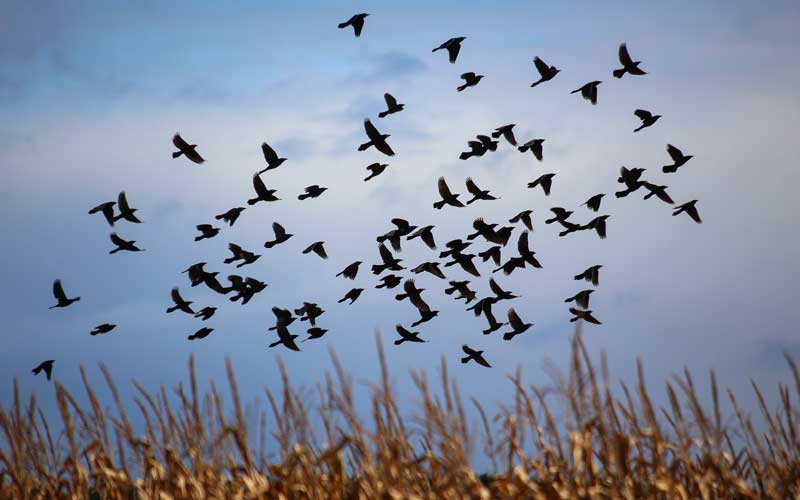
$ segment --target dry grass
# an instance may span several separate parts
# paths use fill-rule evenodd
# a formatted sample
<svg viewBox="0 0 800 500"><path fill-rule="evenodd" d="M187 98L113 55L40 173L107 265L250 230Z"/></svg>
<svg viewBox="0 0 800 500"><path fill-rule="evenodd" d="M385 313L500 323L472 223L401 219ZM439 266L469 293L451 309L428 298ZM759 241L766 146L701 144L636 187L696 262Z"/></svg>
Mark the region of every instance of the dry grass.
<svg viewBox="0 0 800 500"><path fill-rule="evenodd" d="M641 364L636 387L621 386L622 400L613 396L604 357L599 372L576 334L569 373L556 388L525 387L517 374L509 378L515 389L513 401L489 413L477 400L471 400L481 418L481 429L471 429L456 382L448 378L446 364L442 361L440 388L435 394L424 374L411 373L422 403L414 418L403 417L394 399L380 342L381 382L371 390L371 418L362 418L356 413L352 382L332 353L336 374L325 376L312 403L291 386L284 368L282 393L265 392L271 412L260 412L257 426L249 425L239 399L231 362L227 361L231 416L213 382L209 393L198 394L193 361L189 360L190 388L178 387L173 400L164 388L150 394L136 383L138 394L126 408L105 366L101 367L116 404L113 412L102 406L82 371L89 404L83 407L57 382L55 391L62 422L56 437L33 397L24 404L15 381L13 405L0 409L0 498L30 499L41 498L163 499L176 498L629 498L798 498L800 494L800 415L791 402L791 393L800 398L800 371L787 355L795 386L780 385L781 406L771 411L754 383L765 425L758 428L730 392L726 394L736 414L727 419L721 415L718 385L712 371L710 379L712 401L702 404L689 372L666 383L669 406L654 408L645 387ZM476 443L498 473L480 477L469 464ZM146 424L137 431L128 419L128 410L138 411Z"/></svg>

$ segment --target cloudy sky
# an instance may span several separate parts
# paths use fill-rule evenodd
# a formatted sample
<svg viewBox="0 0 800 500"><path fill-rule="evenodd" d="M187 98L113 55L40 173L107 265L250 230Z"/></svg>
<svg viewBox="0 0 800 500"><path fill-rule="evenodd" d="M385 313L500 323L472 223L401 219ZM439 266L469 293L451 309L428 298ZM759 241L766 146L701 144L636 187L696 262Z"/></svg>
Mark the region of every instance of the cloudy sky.
<svg viewBox="0 0 800 500"><path fill-rule="evenodd" d="M398 389L410 395L409 368L435 372L443 355L466 392L491 401L511 390L504 376L520 364L531 382L548 382L541 363L548 358L563 367L574 328L563 300L585 287L571 277L592 264L602 264L601 283L590 304L604 325L584 329L592 352L607 351L614 375L625 380L634 373L634 358L642 357L652 386L686 365L700 376L713 366L724 384L746 391L750 375L769 385L786 378L783 350L800 357L799 312L792 299L798 289L798 159L800 9L794 2L672 2L660 4L506 2L502 8L485 2L236 2L5 2L0 5L0 210L2 216L3 346L0 355L0 403L10 402L12 377L20 377L23 391L48 394L52 386L28 373L40 360L56 358L55 376L70 388L78 388L81 363L94 375L102 360L120 382L134 378L148 387L173 386L184 377L187 357L194 352L202 380L221 376L226 355L233 359L246 398L277 382L271 306L297 307L305 300L319 303L327 312L319 321L330 331L323 340L302 344L303 352L279 351L297 385L312 386L329 367L328 348L333 348L359 381L376 376L374 330L382 331ZM354 284L333 276L352 261L378 262L375 236L390 229L390 218L403 217L419 225L434 224L437 243L466 235L475 217L502 223L522 209L534 209L532 245L544 269L518 271L497 281L522 296L512 306L536 327L511 342L480 334L486 323L443 294L446 283L428 275L417 278L440 317L418 329L430 343L390 346L396 323L410 324L417 312L380 289L365 265ZM577 221L587 221L594 215L578 205L594 194L614 192L621 165L647 168L646 179L665 185L678 203L697 198L703 224L671 215L670 207L655 199L607 197L600 212L610 215L606 241L587 231L559 239L556 227L542 224L552 206L575 208ZM270 287L243 308L201 287L191 288L181 271L198 260L223 276L236 271L222 263L230 241L264 254L257 263L237 271L266 281ZM194 243L195 227L252 196L251 175L265 165L259 147L265 140L290 160L264 177L284 201L247 208L237 224L211 240ZM498 152L464 162L457 158L472 136L514 122L518 139L546 138L543 163L501 142ZM144 224L118 224L119 235L136 241L147 251L110 255L109 226L87 210L125 190ZM459 209L432 210L439 175L460 193L468 175L502 199ZM397 152L385 174L364 184L366 164L387 159L374 150L358 153L364 117L372 117ZM185 341L202 323L186 315L164 313L175 285L195 304L221 307L209 324L217 330L201 343ZM611 77L622 41L650 74L618 80ZM172 156L171 136L178 130L208 159L201 167ZM662 174L668 142L696 157L675 175ZM55 278L82 301L66 309L48 310ZM458 363L462 342L484 350L494 370ZM563 70L554 80L532 89L536 55ZM401 257L409 268L435 257L419 241L405 243ZM431 49L452 36L467 36L456 65ZM335 26L358 11L371 13L360 39ZM597 107L568 92L592 80L602 80ZM655 126L633 135L636 107L664 115ZM275 220L296 236L284 245L264 250ZM526 183L547 172L557 173L551 196L526 188ZM395 95L407 110L380 120L384 92ZM469 70L486 75L480 85L458 94L459 75ZM300 202L295 197L310 183L330 187L321 198ZM300 253L310 242L325 240L329 261ZM368 289L352 307L335 303L353 285ZM104 321L120 325L111 335L92 338L88 330ZM490 268L472 286L485 295ZM448 268L448 279L469 279L460 269Z"/></svg>

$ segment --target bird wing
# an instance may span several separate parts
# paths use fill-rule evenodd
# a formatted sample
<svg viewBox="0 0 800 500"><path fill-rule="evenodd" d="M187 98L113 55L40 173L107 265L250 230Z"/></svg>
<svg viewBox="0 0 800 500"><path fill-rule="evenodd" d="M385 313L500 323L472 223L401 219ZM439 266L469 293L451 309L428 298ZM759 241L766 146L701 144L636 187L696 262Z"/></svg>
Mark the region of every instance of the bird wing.
<svg viewBox="0 0 800 500"><path fill-rule="evenodd" d="M448 43L447 48L450 63L455 63L458 55L460 51L460 43Z"/></svg>
<svg viewBox="0 0 800 500"><path fill-rule="evenodd" d="M689 215L695 222L700 223L702 222L696 207L694 203L685 207L685 210Z"/></svg>
<svg viewBox="0 0 800 500"><path fill-rule="evenodd" d="M648 120L652 119L652 113L646 110L638 109L634 111L634 113L638 118L644 121L644 120Z"/></svg>
<svg viewBox="0 0 800 500"><path fill-rule="evenodd" d="M470 80L475 78L476 74L473 72L467 72L460 75L460 78L466 81Z"/></svg>
<svg viewBox="0 0 800 500"><path fill-rule="evenodd" d="M388 156L392 156L395 154L385 139L379 137L379 140L374 143L375 147L381 152Z"/></svg>
<svg viewBox="0 0 800 500"><path fill-rule="evenodd" d="M496 282L493 278L490 278L489 283L490 288L495 295L499 296L505 293L505 292Z"/></svg>
<svg viewBox="0 0 800 500"><path fill-rule="evenodd" d="M120 212L125 212L130 211L130 208L124 191L121 191L118 196L118 205Z"/></svg>
<svg viewBox="0 0 800 500"><path fill-rule="evenodd" d="M267 163L271 165L271 164L275 163L278 159L277 153L275 152L273 148L269 146L266 142L263 142L261 146L264 157Z"/></svg>
<svg viewBox="0 0 800 500"><path fill-rule="evenodd" d="M399 230L407 230L410 226L411 225L407 220L400 218L393 218L392 220L391 218L391 223L395 225Z"/></svg>
<svg viewBox="0 0 800 500"><path fill-rule="evenodd" d="M470 177L466 179L466 185L467 189L472 195L476 196L480 196L482 193L480 189L475 183L472 179L471 177Z"/></svg>
<svg viewBox="0 0 800 500"><path fill-rule="evenodd" d="M424 231L421 236L422 239L425 244L431 249L435 249L436 245L432 231L433 230L427 230L429 231Z"/></svg>
<svg viewBox="0 0 800 500"><path fill-rule="evenodd" d="M209 231L213 229L211 225L209 224L201 224L196 226L196 229L204 233Z"/></svg>
<svg viewBox="0 0 800 500"><path fill-rule="evenodd" d="M541 59L537 56L538 57L535 57L533 61L538 72L543 76L548 72L549 72L550 68L548 64L547 64Z"/></svg>
<svg viewBox="0 0 800 500"><path fill-rule="evenodd" d="M473 356L478 353L467 345L465 343L462 347L463 352L469 356Z"/></svg>
<svg viewBox="0 0 800 500"><path fill-rule="evenodd" d="M53 284L53 293L55 297L59 302L67 300L67 298L59 279L56 279Z"/></svg>
<svg viewBox="0 0 800 500"><path fill-rule="evenodd" d="M324 259L327 259L328 257L323 245L323 242L318 242L314 247L313 251L319 256Z"/></svg>
<svg viewBox="0 0 800 500"><path fill-rule="evenodd" d="M509 321L509 325L511 326L514 331L520 329L524 326L522 321L516 312L514 308L509 308L507 315Z"/></svg>
<svg viewBox="0 0 800 500"><path fill-rule="evenodd" d="M633 61L628 51L625 43L622 43L619 48L619 59L622 65L626 68L634 65Z"/></svg>
<svg viewBox="0 0 800 500"><path fill-rule="evenodd" d="M525 255L530 253L528 237L528 231L523 231L520 235L517 244L517 248L520 255Z"/></svg>
<svg viewBox="0 0 800 500"><path fill-rule="evenodd" d="M438 180L438 190L441 197L445 199L450 198L453 196L446 182L444 177L440 177Z"/></svg>
<svg viewBox="0 0 800 500"><path fill-rule="evenodd" d="M384 264L390 264L394 263L395 259L391 252L384 244L379 244L379 252L381 257Z"/></svg>
<svg viewBox="0 0 800 500"><path fill-rule="evenodd" d="M491 368L491 365L484 359L482 355L478 354L473 359L479 364L485 367Z"/></svg>
<svg viewBox="0 0 800 500"><path fill-rule="evenodd" d="M276 239L280 239L286 236L286 232L284 228L279 223L275 222L273 222L272 227L276 237Z"/></svg>
<svg viewBox="0 0 800 500"><path fill-rule="evenodd" d="M115 233L111 233L110 236L111 241L118 246L124 246L128 244L128 242L124 240Z"/></svg>
<svg viewBox="0 0 800 500"><path fill-rule="evenodd" d="M268 195L268 191L263 181L257 172L253 177L253 185L257 195L262 198L266 198Z"/></svg>
<svg viewBox="0 0 800 500"><path fill-rule="evenodd" d="M276 329L279 337L282 343L288 348L295 351L301 351L295 342L293 337L290 333L285 325L279 325Z"/></svg>
<svg viewBox="0 0 800 500"><path fill-rule="evenodd" d="M171 296L173 300L176 304L181 304L185 303L185 301L181 296L178 287L174 287L171 292Z"/></svg>
<svg viewBox="0 0 800 500"><path fill-rule="evenodd" d="M182 151L187 150L190 148L189 144L181 137L179 133L176 133L173 137L172 141L175 146L176 147L180 150Z"/></svg>
<svg viewBox="0 0 800 500"><path fill-rule="evenodd" d="M385 92L384 97L385 101L387 105L388 109L394 109L397 105L397 100L390 94Z"/></svg>
<svg viewBox="0 0 800 500"><path fill-rule="evenodd" d="M364 125L365 131L367 135L370 140L376 143L382 140L381 135L374 125L373 125L369 119L364 119Z"/></svg>
<svg viewBox="0 0 800 500"><path fill-rule="evenodd" d="M684 156L681 151L676 147L668 143L667 147L667 151L671 158L676 162L682 159L683 159Z"/></svg>

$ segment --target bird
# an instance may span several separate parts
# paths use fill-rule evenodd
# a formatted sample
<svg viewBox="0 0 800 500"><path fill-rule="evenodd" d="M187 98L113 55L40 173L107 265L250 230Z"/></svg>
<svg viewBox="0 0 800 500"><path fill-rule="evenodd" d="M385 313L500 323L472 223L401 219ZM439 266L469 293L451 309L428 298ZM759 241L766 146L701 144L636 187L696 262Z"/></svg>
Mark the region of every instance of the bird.
<svg viewBox="0 0 800 500"><path fill-rule="evenodd" d="M429 225L417 229L413 232L407 236L407 240L411 240L416 238L420 238L425 244L429 249L434 250L437 248L432 231L435 226Z"/></svg>
<svg viewBox="0 0 800 500"><path fill-rule="evenodd" d="M312 327L316 326L316 319L326 312L322 309L315 303L304 302L303 306L301 308L295 309L295 313L300 317L300 321L309 321Z"/></svg>
<svg viewBox="0 0 800 500"><path fill-rule="evenodd" d="M554 78L554 77L561 71L554 66L550 66L537 56L533 61L537 70L540 75L540 79L530 85L534 87L542 83L548 81Z"/></svg>
<svg viewBox="0 0 800 500"><path fill-rule="evenodd" d="M261 201L268 202L278 201L280 199L275 196L276 190L272 189L268 189L261 178L258 172L253 175L253 185L257 196L254 198L248 199L247 203L252 206Z"/></svg>
<svg viewBox="0 0 800 500"><path fill-rule="evenodd" d="M606 195L601 193L593 196L589 198L586 202L580 205L583 206L587 206L588 209L592 211L597 212L599 209L602 199Z"/></svg>
<svg viewBox="0 0 800 500"><path fill-rule="evenodd" d="M524 153L530 151L538 161L543 161L543 142L545 142L545 139L533 139L518 147L518 151Z"/></svg>
<svg viewBox="0 0 800 500"><path fill-rule="evenodd" d="M386 141L386 139L391 136L388 134L381 134L367 117L364 121L364 126L366 134L369 139L369 141L360 145L357 149L362 152L372 146L382 153L388 156L394 156L394 152Z"/></svg>
<svg viewBox="0 0 800 500"><path fill-rule="evenodd" d="M638 109L633 112L641 121L642 123L638 128L634 129L634 133L651 126L657 122L661 115L654 115L650 112L642 109Z"/></svg>
<svg viewBox="0 0 800 500"><path fill-rule="evenodd" d="M421 294L426 289L417 288L413 279L408 279L404 282L403 287L404 293L398 294L394 298L399 301L408 299L415 308L421 313L427 311L431 311L430 306L426 303Z"/></svg>
<svg viewBox="0 0 800 500"><path fill-rule="evenodd" d="M299 336L290 333L286 325L278 324L275 328L278 334L279 340L269 345L270 348L276 347L278 345L283 345L289 349L295 351L301 351L294 340Z"/></svg>
<svg viewBox="0 0 800 500"><path fill-rule="evenodd" d="M592 105L597 105L597 95L598 85L602 83L602 81L593 81L588 83L577 89L570 92L572 94L580 92L582 97L586 100L590 101Z"/></svg>
<svg viewBox="0 0 800 500"><path fill-rule="evenodd" d="M512 257L507 261L497 268L492 271L497 272L502 270L505 275L511 275L515 269L525 269L525 261L522 257L516 256L518 257Z"/></svg>
<svg viewBox="0 0 800 500"><path fill-rule="evenodd" d="M199 241L203 239L208 239L212 238L218 234L220 230L219 228L216 228L209 224L201 224L196 226L196 229L202 233L201 235L195 237L193 241Z"/></svg>
<svg viewBox="0 0 800 500"><path fill-rule="evenodd" d="M44 371L46 375L48 381L51 380L53 365L55 360L47 360L42 362L31 370L34 375L38 375L40 372Z"/></svg>
<svg viewBox="0 0 800 500"><path fill-rule="evenodd" d="M611 216L607 215L603 215L594 218L582 228L584 229L594 229L598 235L602 239L606 239L606 221Z"/></svg>
<svg viewBox="0 0 800 500"><path fill-rule="evenodd" d="M625 184L626 188L625 190L616 192L615 195L618 198L622 198L639 189L642 185L640 179L643 173L647 169L639 168L628 168L623 165L620 169L620 175L617 180L620 183Z"/></svg>
<svg viewBox="0 0 800 500"><path fill-rule="evenodd" d="M554 213L554 217L545 220L545 224L549 224L557 222L561 223L566 221L574 212L567 210L562 207L553 207L549 210Z"/></svg>
<svg viewBox="0 0 800 500"><path fill-rule="evenodd" d="M108 224L113 227L115 222L114 209L116 202L112 201L102 203L91 209L88 213L91 214L102 213Z"/></svg>
<svg viewBox="0 0 800 500"><path fill-rule="evenodd" d="M340 272L336 274L336 277L342 276L347 279L354 280L357 275L361 261L356 261L346 267Z"/></svg>
<svg viewBox="0 0 800 500"><path fill-rule="evenodd" d="M394 345L400 345L405 342L414 342L421 343L428 342L418 337L420 332L412 332L404 328L401 324L397 324L395 328L400 336L400 338L394 341Z"/></svg>
<svg viewBox="0 0 800 500"><path fill-rule="evenodd" d="M90 335L93 336L109 333L111 331L117 326L113 324L104 323L95 327L90 331Z"/></svg>
<svg viewBox="0 0 800 500"><path fill-rule="evenodd" d="M518 239L517 248L520 258L527 264L529 264L535 268L542 268L541 264L535 257L535 252L529 249L528 231L523 231L520 235Z"/></svg>
<svg viewBox="0 0 800 500"><path fill-rule="evenodd" d="M174 287L171 292L171 297L175 305L167 309L166 312L169 313L179 310L188 314L192 315L197 314L190 307L192 303L191 301L187 301L180 296L179 287Z"/></svg>
<svg viewBox="0 0 800 500"><path fill-rule="evenodd" d="M192 287L196 286L203 282L207 274L209 274L204 268L207 262L201 262L193 264L183 271L181 273L187 273Z"/></svg>
<svg viewBox="0 0 800 500"><path fill-rule="evenodd" d="M475 299L477 295L474 291L469 288L469 281L449 281L450 288L445 289L444 293L448 295L452 295L457 291L459 295L455 298L457 300L464 299L466 304L468 304Z"/></svg>
<svg viewBox="0 0 800 500"><path fill-rule="evenodd" d="M278 168L281 164L287 160L287 158L279 157L275 150L267 143L263 142L261 146L262 152L265 160L268 166L257 173L261 174L269 170Z"/></svg>
<svg viewBox="0 0 800 500"><path fill-rule="evenodd" d="M697 224L702 223L702 221L697 210L696 206L697 200L692 200L685 203L674 207L674 211L671 215L676 216L684 212L690 216Z"/></svg>
<svg viewBox="0 0 800 500"><path fill-rule="evenodd" d="M206 327L202 327L193 334L187 336L187 340L196 340L205 338L215 330L212 328Z"/></svg>
<svg viewBox="0 0 800 500"><path fill-rule="evenodd" d="M503 338L504 340L508 341L512 340L515 336L525 332L534 324L532 323L524 323L514 309L515 308L510 308L507 313L508 320L508 324L512 329L511 331L504 333Z"/></svg>
<svg viewBox="0 0 800 500"><path fill-rule="evenodd" d="M673 165L666 165L661 168L664 173L672 173L676 172L679 168L688 162L694 155L684 155L681 150L671 144L667 144L667 151L673 161Z"/></svg>
<svg viewBox="0 0 800 500"><path fill-rule="evenodd" d="M133 223L141 223L142 221L138 219L135 215L136 209L130 207L125 193L124 191L119 193L118 198L117 207L120 213L113 219L116 221L123 219Z"/></svg>
<svg viewBox="0 0 800 500"><path fill-rule="evenodd" d="M351 306L359 297L364 289L362 288L353 288L347 292L344 297L343 297L336 302L342 303L349 299Z"/></svg>
<svg viewBox="0 0 800 500"><path fill-rule="evenodd" d="M599 270L604 266L600 265L595 265L588 268L581 273L574 276L574 280L584 280L590 282L596 287L599 283Z"/></svg>
<svg viewBox="0 0 800 500"><path fill-rule="evenodd" d="M550 194L551 187L552 183L552 179L556 174L554 173L542 174L539 178L527 184L527 188L534 188L540 185L543 191L546 196Z"/></svg>
<svg viewBox="0 0 800 500"><path fill-rule="evenodd" d="M193 315L194 317L199 318L203 321L206 321L212 317L215 313L217 309L216 307L207 306L202 309Z"/></svg>
<svg viewBox="0 0 800 500"><path fill-rule="evenodd" d="M378 115L381 119L390 114L399 112L403 110L405 105L401 103L398 103L394 96L388 93L384 93L384 99L387 106L387 110L379 113Z"/></svg>
<svg viewBox="0 0 800 500"><path fill-rule="evenodd" d="M513 128L516 124L508 124L499 127L494 130L491 134L492 137L496 139L502 135L509 144L513 146L517 146L517 142L513 132Z"/></svg>
<svg viewBox="0 0 800 500"><path fill-rule="evenodd" d="M338 29L343 29L349 26L352 26L354 33L356 38L360 37L364 25L365 19L370 14L366 13L360 13L354 15L346 21L338 24Z"/></svg>
<svg viewBox="0 0 800 500"><path fill-rule="evenodd" d="M56 305L50 307L49 309L58 308L63 308L68 306L75 302L80 301L81 297L69 298L67 297L63 289L60 279L56 279L53 284L53 295L57 301Z"/></svg>
<svg viewBox="0 0 800 500"><path fill-rule="evenodd" d="M450 63L455 63L457 59L461 47L461 43L467 38L465 37L456 37L448 39L448 40L432 50L432 53L445 48L448 52L449 58Z"/></svg>
<svg viewBox="0 0 800 500"><path fill-rule="evenodd" d="M480 141L468 141L468 146L470 147L470 151L465 151L459 154L459 159L466 160L474 156L480 157L484 155L487 151L486 146Z"/></svg>
<svg viewBox="0 0 800 500"><path fill-rule="evenodd" d="M633 61L628 51L625 43L622 43L619 48L619 60L623 67L619 69L615 69L613 72L613 76L617 78L622 78L625 73L633 75L646 75L646 72L639 68L640 61Z"/></svg>
<svg viewBox="0 0 800 500"><path fill-rule="evenodd" d="M329 188L325 187L322 187L318 185L312 185L304 188L304 194L299 195L297 199L302 200L309 198L317 198Z"/></svg>
<svg viewBox="0 0 800 500"><path fill-rule="evenodd" d="M491 365L487 362L483 356L484 351L480 350L475 350L470 348L467 344L463 344L462 349L466 356L461 358L461 363L465 364L469 362L469 361L473 361L487 368L491 368Z"/></svg>
<svg viewBox="0 0 800 500"><path fill-rule="evenodd" d="M501 288L497 282L492 278L490 278L489 283L490 289L495 295L496 301L505 300L511 300L520 297L510 292L505 290Z"/></svg>
<svg viewBox="0 0 800 500"><path fill-rule="evenodd" d="M394 274L390 274L385 276L380 279L381 284L375 286L375 288L383 288L392 289L398 286L402 282L402 278Z"/></svg>
<svg viewBox="0 0 800 500"><path fill-rule="evenodd" d="M495 265L499 266L501 261L501 256L502 246L498 245L495 245L484 251L478 253L478 256L481 257L482 261L485 262L491 259L495 264Z"/></svg>
<svg viewBox="0 0 800 500"><path fill-rule="evenodd" d="M373 274L378 275L386 270L399 271L405 269L400 264L403 259L398 259L392 255L390 250L382 242L379 246L379 253L381 257L382 263L374 265L371 268Z"/></svg>
<svg viewBox="0 0 800 500"><path fill-rule="evenodd" d="M271 310L276 318L276 325L268 329L271 330L277 330L278 327L283 326L287 327L295 321L296 319L292 314L290 310L281 308L274 306Z"/></svg>
<svg viewBox="0 0 800 500"><path fill-rule="evenodd" d="M449 249L446 251L440 252L439 257L444 258L461 253L461 252L469 247L473 242L465 242L460 239L456 239L449 241L444 245Z"/></svg>
<svg viewBox="0 0 800 500"><path fill-rule="evenodd" d="M467 190L474 196L465 203L468 205L479 200L491 201L492 200L497 200L498 198L490 194L490 190L481 190L475 183L471 177L466 178L466 184Z"/></svg>
<svg viewBox="0 0 800 500"><path fill-rule="evenodd" d="M441 279L446 279L446 277L439 267L439 262L425 262L414 268L410 271L414 274L419 274L423 272L426 272Z"/></svg>
<svg viewBox="0 0 800 500"><path fill-rule="evenodd" d="M108 252L112 254L122 251L138 252L144 250L139 248L135 245L136 241L134 240L127 241L118 236L116 233L111 233L110 236L111 241L118 247Z"/></svg>
<svg viewBox="0 0 800 500"><path fill-rule="evenodd" d="M438 179L438 191L442 199L439 201L434 203L433 207L440 210L446 205L449 205L455 207L464 207L465 205L457 199L461 194L453 194L450 190L443 176Z"/></svg>
<svg viewBox="0 0 800 500"><path fill-rule="evenodd" d="M309 340L313 340L321 338L329 330L318 327L313 327L306 330L310 337L308 337L302 341L304 342Z"/></svg>
<svg viewBox="0 0 800 500"><path fill-rule="evenodd" d="M591 289L587 289L579 292L575 294L575 295L564 300L565 303L574 302L582 309L588 309L589 307L590 296L595 290Z"/></svg>
<svg viewBox="0 0 800 500"><path fill-rule="evenodd" d="M273 222L272 227L275 236L275 240L265 242L264 245L265 248L271 248L286 241L291 238L294 234L287 233L283 226L276 222Z"/></svg>
<svg viewBox="0 0 800 500"><path fill-rule="evenodd" d="M172 141L174 145L179 151L172 153L172 159L185 155L188 159L197 164L202 164L205 160L196 150L197 144L189 144L181 137L179 133L176 133L173 137Z"/></svg>
<svg viewBox="0 0 800 500"><path fill-rule="evenodd" d="M491 308L494 302L488 301L483 303L482 308L482 313L484 317L488 323L488 327L481 332L485 335L490 334L500 329L506 323L499 323L495 317Z"/></svg>
<svg viewBox="0 0 800 500"><path fill-rule="evenodd" d="M498 301L496 297L492 296L488 296L479 300L473 305L465 310L469 311L473 311L474 317L480 317L484 312L487 307L490 308Z"/></svg>
<svg viewBox="0 0 800 500"><path fill-rule="evenodd" d="M531 216L533 212L532 210L524 210L513 217L507 222L514 224L522 222L529 231L533 231L533 227L532 220Z"/></svg>
<svg viewBox="0 0 800 500"><path fill-rule="evenodd" d="M642 181L642 186L650 192L642 199L648 199L655 195L661 200L669 204L675 203L666 191L667 186L663 185L657 185L650 183L646 181Z"/></svg>
<svg viewBox="0 0 800 500"><path fill-rule="evenodd" d="M593 316L591 310L582 310L574 308L569 308L569 311L575 316L569 320L571 322L575 322L579 320L583 320L590 323L601 325L602 323Z"/></svg>
<svg viewBox="0 0 800 500"><path fill-rule="evenodd" d="M380 236L376 239L378 243L382 243L388 240L395 251L401 251L401 242L402 238L411 234L418 226L413 225L406 220L401 218L394 218L390 221L397 227Z"/></svg>
<svg viewBox="0 0 800 500"><path fill-rule="evenodd" d="M388 164L382 164L377 162L369 165L365 168L371 173L364 179L365 182L368 181L384 172L384 171L388 166Z"/></svg>
<svg viewBox="0 0 800 500"><path fill-rule="evenodd" d="M306 254L313 252L317 255L323 259L327 259L328 257L324 247L324 242L318 241L313 243L306 248L301 253Z"/></svg>
<svg viewBox="0 0 800 500"><path fill-rule="evenodd" d="M235 207L222 214L216 215L215 218L217 220L222 220L228 223L231 228L238 219L241 214L245 209L245 207Z"/></svg>
<svg viewBox="0 0 800 500"><path fill-rule="evenodd" d="M223 263L229 264L241 260L241 263L237 264L236 268L240 268L246 265L255 262L262 255L255 254L244 249L238 245L233 243L229 243L228 247L233 256L225 259Z"/></svg>
<svg viewBox="0 0 800 500"><path fill-rule="evenodd" d="M566 229L558 233L559 237L563 237L574 232L591 229L588 225L584 226L577 224L565 220L558 222Z"/></svg>
<svg viewBox="0 0 800 500"><path fill-rule="evenodd" d="M476 86L485 75L479 75L473 72L467 72L460 75L460 77L465 83L457 87L457 91L460 92L464 90L469 87Z"/></svg>

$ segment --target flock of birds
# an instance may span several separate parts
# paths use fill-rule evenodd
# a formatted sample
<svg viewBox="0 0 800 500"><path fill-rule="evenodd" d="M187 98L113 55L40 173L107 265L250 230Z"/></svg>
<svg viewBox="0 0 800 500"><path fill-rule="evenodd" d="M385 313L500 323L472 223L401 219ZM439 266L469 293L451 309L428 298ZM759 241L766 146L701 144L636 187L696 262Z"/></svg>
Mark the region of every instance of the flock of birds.
<svg viewBox="0 0 800 500"><path fill-rule="evenodd" d="M448 280L441 267L458 266L466 273L476 278L482 277L474 259L492 263L492 273L512 274L516 269L542 268L529 244L529 231L533 231L533 210L524 210L507 220L510 225L491 224L478 217L473 223L474 233L446 242L438 257L447 261L425 261L409 270L414 275L429 274L439 279ZM408 327L398 324L396 346L408 342L426 342L414 328L435 318L440 312L433 310L423 297L424 288L418 288L414 280L394 274L406 269L397 255L402 249L402 241L421 240L432 252L438 249L431 224L420 227L400 218L393 218L391 230L377 237L380 262L371 266L371 273L380 277L376 289L403 288L395 297L397 301L407 301L419 312L419 319ZM519 296L502 288L494 278L489 278L490 295L481 298L471 289L469 280L449 280L445 294L470 305L467 310L484 317L488 325L483 334L492 334L507 325L510 329L501 334L506 342L529 330L534 325L522 319L512 306L506 311L507 322L498 322L492 309L501 302L513 300ZM199 262L185 269L191 287L203 285L234 302L245 304L269 285L253 277L228 274L226 287L217 277L219 273L205 270L206 262ZM317 303L306 302L294 310L274 307L275 325L269 328L278 337L269 347L281 346L298 352L297 337L288 329L297 320L309 323L306 340L320 339L328 331L316 323L325 312ZM501 139L524 154L530 152L539 162L543 161L544 139L536 137L519 145L514 133L515 123L496 127L489 135L478 135L467 143L469 150L461 153L459 159L466 160L496 151ZM623 167L617 181L624 187L614 195L623 198L642 188L646 191L645 200L654 196L672 206L674 202L664 186L643 179L645 169ZM442 176L438 181L439 200L433 203L433 209L454 208L498 199L487 190L481 189L471 177L466 179L466 188L471 198L463 203ZM267 172L279 168L286 160L265 142L261 147L267 167L255 173L252 180L255 196L247 201L248 206L279 201L277 190L268 188L261 176ZM575 212L562 207L551 207L552 216L543 222L562 226L561 237L580 231L595 231L600 238L605 238L608 215L600 215L585 223L570 221ZM140 223L124 192L120 192L116 201L107 201L90 210L89 214L102 214L110 227L119 222ZM593 287L565 299L573 316L570 320L601 324L589 307ZM196 310L176 286L171 293L173 305L166 309L167 313L180 311L204 322L214 317L217 307L208 306ZM360 152L372 148L389 157L395 154L388 142L389 134L382 134L368 117L363 125L368 141L357 147ZM622 67L612 71L614 78L647 75L638 61L633 61L624 42L617 53ZM176 149L172 158L184 157L197 165L205 162L194 144L190 144L176 132L172 141ZM255 263L261 255L230 242L231 256L223 261L238 268ZM673 163L662 167L663 173L675 173L693 157L668 143L667 152ZM534 87L556 78L560 70L536 56L533 61L540 78L530 85ZM466 37L453 37L432 50L447 50L450 63L455 63ZM108 253L144 251L133 241L128 241L112 231L110 238L115 247ZM54 280L53 294L57 302L51 309L68 307L81 299L68 297L60 281ZM473 362L491 368L482 351L464 344L461 363ZM272 226L275 238L264 243L267 250L284 243L294 236L276 221ZM571 92L578 93L593 105L597 104L600 81L592 81ZM575 280L584 280L597 288L602 265L596 264L574 276ZM530 189L540 187L546 197L550 194L555 173L546 173L527 184ZM673 215L686 214L700 224L696 199L673 207ZM351 26L356 37L360 37L368 14L360 13L337 26L343 29ZM634 132L653 126L661 116L638 108L634 113L641 122ZM232 227L247 208L239 205L214 218ZM384 97L388 109L379 113L379 119L403 111L404 105L387 92ZM195 241L213 238L222 230L212 224L199 224ZM309 244L301 253L328 259L323 240ZM354 281L360 272L361 260L346 266L336 277ZM457 88L459 92L479 84L483 76L468 71L460 76L465 82ZM329 188L311 184L297 198L303 200L320 197ZM516 240L516 253L503 260L502 256L516 227L525 227ZM363 181L370 181L384 172L389 164L376 162L365 167L369 174ZM605 193L590 196L582 205L592 212L599 212ZM337 302L353 304L364 292L364 288L352 288ZM54 360L46 360L32 370L35 375L44 371L50 380ZM89 335L102 335L113 331L116 325L105 323L92 328ZM204 326L188 337L189 341L202 339L214 332L213 328ZM477 253L464 253L479 239L492 246Z"/></svg>

